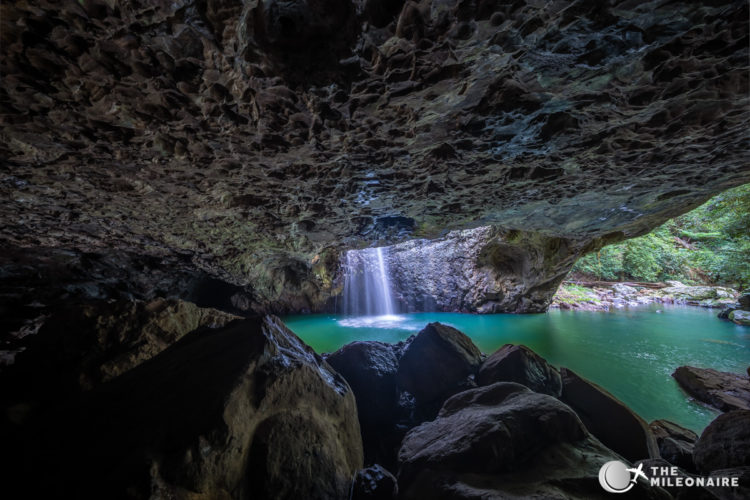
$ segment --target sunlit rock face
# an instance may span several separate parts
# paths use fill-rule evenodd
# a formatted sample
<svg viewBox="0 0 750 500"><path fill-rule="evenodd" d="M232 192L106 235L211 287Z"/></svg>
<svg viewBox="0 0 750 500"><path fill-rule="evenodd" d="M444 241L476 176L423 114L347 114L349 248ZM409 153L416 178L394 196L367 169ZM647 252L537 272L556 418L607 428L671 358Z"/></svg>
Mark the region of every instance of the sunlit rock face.
<svg viewBox="0 0 750 500"><path fill-rule="evenodd" d="M424 0L420 2L307 0L131 2L85 0L80 2L3 3L1 21L0 150L5 168L0 181L1 246L62 248L78 252L130 253L165 262L177 258L180 268L248 288L247 306L255 309L308 310L319 308L336 292L334 279L341 249L439 235L446 230L488 225L574 242L570 247L593 248L603 240L634 236L734 185L750 181L747 158L748 98L748 9L746 1L685 2L493 1Z"/></svg>

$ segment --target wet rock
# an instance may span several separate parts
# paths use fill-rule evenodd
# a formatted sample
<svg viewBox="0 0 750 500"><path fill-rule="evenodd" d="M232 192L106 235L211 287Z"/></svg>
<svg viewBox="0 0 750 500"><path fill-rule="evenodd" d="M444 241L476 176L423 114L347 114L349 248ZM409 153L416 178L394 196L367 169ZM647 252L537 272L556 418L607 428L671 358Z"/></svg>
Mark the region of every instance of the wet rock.
<svg viewBox="0 0 750 500"><path fill-rule="evenodd" d="M388 470L377 464L360 470L355 476L351 500L396 500L398 492L397 480Z"/></svg>
<svg viewBox="0 0 750 500"><path fill-rule="evenodd" d="M750 311L750 291L744 290L740 295L737 300L740 307L739 308L743 310Z"/></svg>
<svg viewBox="0 0 750 500"><path fill-rule="evenodd" d="M401 467L398 475L400 499L443 498L460 499L521 497L556 498L606 498L596 478L601 465L618 457L589 434L580 419L572 409L551 396L532 392L522 385L510 382L500 382L460 393L447 400L436 419L421 425L408 433L399 452ZM638 484L635 490L648 498L664 498L663 492Z"/></svg>
<svg viewBox="0 0 750 500"><path fill-rule="evenodd" d="M395 461L395 456L404 431L397 428L401 413L399 403L399 392L397 387L398 351L396 346L379 342L353 342L326 357L326 361L340 374L346 379L355 395L365 451L365 463L382 463L390 467Z"/></svg>
<svg viewBox="0 0 750 500"><path fill-rule="evenodd" d="M283 498L348 499L352 476L362 467L362 447L354 396L345 380L274 317L237 322L218 330L193 332L147 361L89 393L85 399L69 401L57 407L38 410L32 422L16 430L23 433L21 457L28 454L25 470L18 474L20 484L44 494L63 490L78 498L99 498L117 490L133 498L160 497L193 498ZM25 481L47 466L51 469L44 482Z"/></svg>
<svg viewBox="0 0 750 500"><path fill-rule="evenodd" d="M706 427L695 445L693 454L696 467L700 473L707 474L722 469L750 466L750 410L734 410L721 415L715 419Z"/></svg>
<svg viewBox="0 0 750 500"><path fill-rule="evenodd" d="M679 366L672 375L686 392L695 398L722 411L730 411L736 409L750 409L750 379L744 375L720 371L708 368L700 368L688 366Z"/></svg>
<svg viewBox="0 0 750 500"><path fill-rule="evenodd" d="M692 431L667 420L657 420L650 423L649 427L656 439L661 457L668 462L689 472L695 472L695 468L692 457L694 444L699 437Z"/></svg>
<svg viewBox="0 0 750 500"><path fill-rule="evenodd" d="M624 404L608 392L594 383L579 376L569 369L561 367L562 389L561 400L575 410L590 432L605 445L629 460L633 461L649 458L659 458L659 452L656 440L647 423Z"/></svg>
<svg viewBox="0 0 750 500"><path fill-rule="evenodd" d="M560 375L556 368L550 365L541 357L525 346L519 345L506 344L489 356L480 367L477 380L479 385L487 385L500 381L516 382L525 386L536 392L544 393L557 397L561 395L562 385Z"/></svg>
<svg viewBox="0 0 750 500"><path fill-rule="evenodd" d="M400 387L414 396L417 404L417 410L425 420L434 417L445 399L462 390L475 386L475 375L482 361L482 355L480 351L466 335L452 327L438 323L431 323L421 330L405 349L399 363L397 378Z"/></svg>
<svg viewBox="0 0 750 500"><path fill-rule="evenodd" d="M735 310L728 314L728 319L739 325L744 326L750 326L750 311Z"/></svg>

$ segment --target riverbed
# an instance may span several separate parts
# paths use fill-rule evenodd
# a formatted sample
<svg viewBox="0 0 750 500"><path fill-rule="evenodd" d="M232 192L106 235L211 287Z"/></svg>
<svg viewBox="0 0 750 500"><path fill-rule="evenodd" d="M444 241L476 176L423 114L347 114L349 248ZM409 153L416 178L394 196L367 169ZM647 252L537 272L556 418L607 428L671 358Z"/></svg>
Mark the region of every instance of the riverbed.
<svg viewBox="0 0 750 500"><path fill-rule="evenodd" d="M482 351L489 354L506 343L524 344L557 366L565 366L602 386L647 420L667 419L700 433L718 412L692 400L675 382L671 374L680 364L744 373L750 361L750 329L716 319L716 311L695 307L654 305L605 312L595 311L551 311L545 314L527 315L498 314L482 315L451 313L416 313L385 316L298 315L284 317L286 324L307 343L320 353L331 352L350 342L358 340L374 340L394 343L415 334L431 321L450 325L467 334Z"/></svg>

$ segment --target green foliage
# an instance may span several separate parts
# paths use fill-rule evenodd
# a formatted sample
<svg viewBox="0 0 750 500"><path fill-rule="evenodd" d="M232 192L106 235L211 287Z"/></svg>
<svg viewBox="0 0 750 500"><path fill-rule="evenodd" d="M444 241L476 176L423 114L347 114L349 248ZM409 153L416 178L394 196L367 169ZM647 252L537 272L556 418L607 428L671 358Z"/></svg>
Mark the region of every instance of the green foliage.
<svg viewBox="0 0 750 500"><path fill-rule="evenodd" d="M611 245L602 249L598 252L587 255L579 260L576 264L573 270L580 273L594 277L599 280L613 281L623 279L624 275L623 262L622 263L623 251L622 245Z"/></svg>
<svg viewBox="0 0 750 500"><path fill-rule="evenodd" d="M659 281L674 279L689 283L697 282L725 284L743 287L750 285L750 183L720 194L691 212L670 221L644 236L606 247L595 253L581 258L573 268L573 272L599 280L613 281L618 280Z"/></svg>
<svg viewBox="0 0 750 500"><path fill-rule="evenodd" d="M601 300L588 288L572 284L565 284L560 287L556 296L557 301L571 304L590 303L596 304L601 303Z"/></svg>

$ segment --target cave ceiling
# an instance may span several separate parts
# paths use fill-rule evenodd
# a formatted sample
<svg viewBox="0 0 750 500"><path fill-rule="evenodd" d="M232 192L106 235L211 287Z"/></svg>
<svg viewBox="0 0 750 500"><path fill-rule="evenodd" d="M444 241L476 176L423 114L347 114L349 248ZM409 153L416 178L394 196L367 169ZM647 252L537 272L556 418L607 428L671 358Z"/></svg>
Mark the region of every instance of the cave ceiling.
<svg viewBox="0 0 750 500"><path fill-rule="evenodd" d="M74 2L2 2L1 21L0 158L2 162L0 214L2 247L69 249L88 252L116 250L155 257L177 256L188 266L242 286L264 278L266 270L296 262L310 264L327 251L438 235L450 229L492 225L580 241L635 236L733 186L750 181L748 154L748 3L744 1L465 1L447 0L346 2L333 0L173 1L86 1Z"/></svg>

